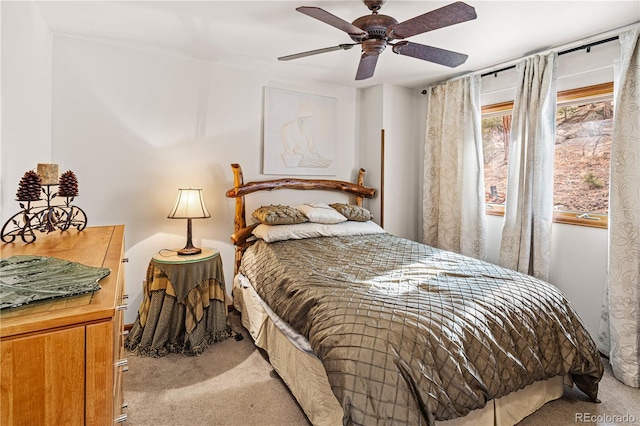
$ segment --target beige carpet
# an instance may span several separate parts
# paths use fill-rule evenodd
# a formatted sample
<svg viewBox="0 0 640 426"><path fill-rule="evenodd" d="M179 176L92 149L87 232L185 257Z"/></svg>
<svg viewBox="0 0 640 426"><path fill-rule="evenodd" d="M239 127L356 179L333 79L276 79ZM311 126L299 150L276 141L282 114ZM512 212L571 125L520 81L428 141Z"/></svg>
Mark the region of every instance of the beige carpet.
<svg viewBox="0 0 640 426"><path fill-rule="evenodd" d="M241 342L231 338L210 346L200 357L194 357L172 354L162 358L146 358L129 354L129 370L124 377L125 400L128 404L126 425L160 426L165 425L274 426L285 425L302 426L310 424L290 393L261 352L254 345L247 332L239 324L239 316L231 314L229 320L235 330L242 332L245 337ZM567 390L563 398L546 404L542 409L522 421L519 425L574 425L584 423L595 425L611 425L640 424L640 390L627 387L614 378L607 363L606 373L601 383L600 397L602 404L590 403L583 394L576 390Z"/></svg>
<svg viewBox="0 0 640 426"><path fill-rule="evenodd" d="M229 319L233 329L244 334L244 339L240 341L230 338L212 345L201 355L196 357L173 354L160 358L139 357L128 353L129 370L124 376L124 397L127 404L128 419L125 425L163 426L202 425L228 426L273 425L310 425L304 413L260 350L254 345L248 333L240 324L239 315L230 314Z"/></svg>

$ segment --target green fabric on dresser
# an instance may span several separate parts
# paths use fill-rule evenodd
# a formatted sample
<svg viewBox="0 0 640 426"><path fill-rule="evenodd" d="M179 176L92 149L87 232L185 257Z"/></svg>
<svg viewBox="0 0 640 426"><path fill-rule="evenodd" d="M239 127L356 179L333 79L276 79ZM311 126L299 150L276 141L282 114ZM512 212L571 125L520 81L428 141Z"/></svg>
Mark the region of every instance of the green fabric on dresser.
<svg viewBox="0 0 640 426"><path fill-rule="evenodd" d="M99 280L109 275L111 271L107 268L91 267L78 263L52 257L34 256L14 256L0 260L0 309L11 308L37 301L77 295L95 291L100 289Z"/></svg>

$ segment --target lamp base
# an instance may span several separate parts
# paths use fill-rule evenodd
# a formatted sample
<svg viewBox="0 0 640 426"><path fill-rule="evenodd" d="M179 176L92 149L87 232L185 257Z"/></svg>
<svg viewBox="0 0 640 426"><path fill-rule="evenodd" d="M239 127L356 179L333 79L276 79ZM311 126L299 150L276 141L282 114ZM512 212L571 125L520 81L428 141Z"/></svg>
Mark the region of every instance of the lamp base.
<svg viewBox="0 0 640 426"><path fill-rule="evenodd" d="M191 218L187 218L187 241L185 247L177 251L177 255L184 256L200 254L202 250L199 248L194 246L192 242L192 223Z"/></svg>
<svg viewBox="0 0 640 426"><path fill-rule="evenodd" d="M183 256L199 254L202 252L201 248L193 247L186 247L177 251L177 255Z"/></svg>

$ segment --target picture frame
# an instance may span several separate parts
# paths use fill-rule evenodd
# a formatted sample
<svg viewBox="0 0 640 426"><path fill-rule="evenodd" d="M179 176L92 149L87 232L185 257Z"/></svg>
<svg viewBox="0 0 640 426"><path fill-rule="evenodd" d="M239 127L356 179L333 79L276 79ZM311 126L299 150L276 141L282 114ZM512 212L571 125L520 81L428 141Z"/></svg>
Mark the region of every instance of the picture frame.
<svg viewBox="0 0 640 426"><path fill-rule="evenodd" d="M290 175L336 175L336 140L337 98L303 93L265 86L264 98L263 151L263 174Z"/></svg>

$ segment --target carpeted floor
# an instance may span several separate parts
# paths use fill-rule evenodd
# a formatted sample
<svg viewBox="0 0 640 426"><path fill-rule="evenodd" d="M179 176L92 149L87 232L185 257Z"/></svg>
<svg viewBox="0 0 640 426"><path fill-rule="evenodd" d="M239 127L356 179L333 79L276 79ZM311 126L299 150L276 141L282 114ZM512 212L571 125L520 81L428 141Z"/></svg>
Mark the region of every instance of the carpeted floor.
<svg viewBox="0 0 640 426"><path fill-rule="evenodd" d="M128 416L126 425L163 426L197 426L201 425L230 426L310 425L304 413L261 351L254 345L248 333L241 325L238 314L229 314L229 322L234 330L243 334L244 339L240 341L230 338L212 345L201 355L196 357L173 354L160 358L139 357L128 353L129 370L124 376L124 394Z"/></svg>
<svg viewBox="0 0 640 426"><path fill-rule="evenodd" d="M125 375L124 390L128 416L127 425L161 426L165 425L266 426L304 426L310 424L303 412L264 356L254 345L246 330L240 325L238 316L233 314L228 317L234 330L241 332L246 337L241 342L231 338L210 346L201 356L195 357L171 354L162 358L147 358L129 354L129 370ZM640 424L640 390L628 387L613 378L609 365L605 363L606 371L602 381L599 396L603 403L597 404L591 403L580 391L569 389L561 399L548 403L541 409L521 422L522 426L547 425L559 426L586 423L593 425L611 425Z"/></svg>

